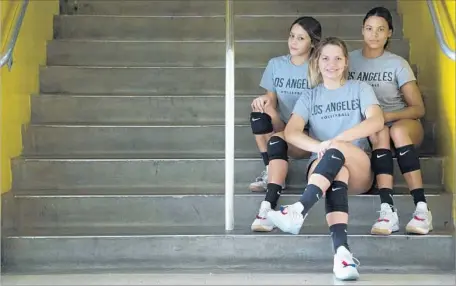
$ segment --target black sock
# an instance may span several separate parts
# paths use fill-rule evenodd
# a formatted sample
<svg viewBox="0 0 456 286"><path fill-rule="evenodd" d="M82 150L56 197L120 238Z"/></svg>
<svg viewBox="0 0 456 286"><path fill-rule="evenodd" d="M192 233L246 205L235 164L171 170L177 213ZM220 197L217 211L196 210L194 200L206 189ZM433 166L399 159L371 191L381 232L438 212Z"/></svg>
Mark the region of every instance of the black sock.
<svg viewBox="0 0 456 286"><path fill-rule="evenodd" d="M269 162L269 160L268 153L266 152L261 152L261 155L265 166L268 166Z"/></svg>
<svg viewBox="0 0 456 286"><path fill-rule="evenodd" d="M272 183L268 183L267 187L267 191L266 195L265 200L266 201L270 202L272 210L273 209L275 209L277 205L278 200L282 191L282 186Z"/></svg>
<svg viewBox="0 0 456 286"><path fill-rule="evenodd" d="M322 191L318 186L311 184L309 184L305 189L300 199L300 201L304 207L304 211L303 209L302 214L304 217L305 215L319 199L323 196L323 192Z"/></svg>
<svg viewBox="0 0 456 286"><path fill-rule="evenodd" d="M418 202L422 202L426 203L426 199L425 197L424 190L423 188L419 188L411 191L410 193L412 196L414 200L414 204L417 205Z"/></svg>
<svg viewBox="0 0 456 286"><path fill-rule="evenodd" d="M330 230L333 243L334 251L335 252L337 251L338 247L343 246L344 246L349 250L350 250L348 245L347 234L347 224L342 223L338 223L333 225L329 227Z"/></svg>
<svg viewBox="0 0 456 286"><path fill-rule="evenodd" d="M381 188L380 190L379 188L380 199L382 204L384 203L388 203L393 211L394 211L393 205L394 207L393 194L393 190L389 188Z"/></svg>

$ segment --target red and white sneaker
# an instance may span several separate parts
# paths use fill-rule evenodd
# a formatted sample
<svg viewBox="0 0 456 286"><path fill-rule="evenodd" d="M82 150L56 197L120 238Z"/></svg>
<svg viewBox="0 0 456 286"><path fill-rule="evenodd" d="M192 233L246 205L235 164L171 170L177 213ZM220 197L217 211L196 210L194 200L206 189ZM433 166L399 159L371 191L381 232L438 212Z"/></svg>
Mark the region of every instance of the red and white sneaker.
<svg viewBox="0 0 456 286"><path fill-rule="evenodd" d="M299 202L295 203L296 204L286 206L282 206L279 211L272 211L268 213L268 217L272 223L284 232L286 232L297 235L299 233L305 218L302 214L303 209L303 205Z"/></svg>
<svg viewBox="0 0 456 286"><path fill-rule="evenodd" d="M382 203L379 217L372 227L371 234L380 235L390 235L391 233L399 231L399 221L397 212L394 212L391 207L388 203Z"/></svg>
<svg viewBox="0 0 456 286"><path fill-rule="evenodd" d="M431 212L428 208L427 204L424 202L418 202L415 212L413 214L413 218L409 222L406 227L406 232L414 234L420 234L424 235L428 233L433 230L432 220L432 216Z"/></svg>
<svg viewBox="0 0 456 286"><path fill-rule="evenodd" d="M268 213L272 211L271 204L267 201L263 201L260 206L259 212L251 226L251 230L255 232L269 232L273 230L275 226L274 225L271 220L267 217Z"/></svg>
<svg viewBox="0 0 456 286"><path fill-rule="evenodd" d="M334 261L333 272L336 278L343 281L350 280L357 280L359 277L359 273L357 269L360 264L359 262L345 246L339 246L334 257Z"/></svg>

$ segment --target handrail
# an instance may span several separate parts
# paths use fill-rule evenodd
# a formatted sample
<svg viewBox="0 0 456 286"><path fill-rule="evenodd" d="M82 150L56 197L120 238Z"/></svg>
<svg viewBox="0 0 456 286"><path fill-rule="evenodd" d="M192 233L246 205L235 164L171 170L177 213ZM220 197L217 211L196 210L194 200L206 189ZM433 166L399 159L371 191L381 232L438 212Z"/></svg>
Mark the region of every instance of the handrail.
<svg viewBox="0 0 456 286"><path fill-rule="evenodd" d="M234 44L234 29L233 0L226 0L226 13L225 17L226 29L226 58L225 81L225 230L230 231L234 229L234 146L234 141L235 103L235 73Z"/></svg>
<svg viewBox="0 0 456 286"><path fill-rule="evenodd" d="M449 47L446 42L443 33L442 28L438 20L434 5L432 0L427 0L427 3L431 17L437 38L439 42L440 47L445 55L449 58L454 61L456 60L456 52ZM443 2L443 5L446 10L446 6Z"/></svg>
<svg viewBox="0 0 456 286"><path fill-rule="evenodd" d="M4 55L1 56L0 61L1 65L0 67L2 67L6 64L8 64L8 69L11 70L13 62L13 53L15 46L25 15L29 1L30 0L24 0L21 9L20 13L15 23L12 36L8 44L8 46L7 50Z"/></svg>

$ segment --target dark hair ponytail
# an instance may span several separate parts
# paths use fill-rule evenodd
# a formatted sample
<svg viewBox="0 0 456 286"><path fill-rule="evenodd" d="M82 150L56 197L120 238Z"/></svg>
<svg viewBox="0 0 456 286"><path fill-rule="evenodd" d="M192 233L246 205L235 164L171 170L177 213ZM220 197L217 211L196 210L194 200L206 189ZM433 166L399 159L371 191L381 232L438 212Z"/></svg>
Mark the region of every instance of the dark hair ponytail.
<svg viewBox="0 0 456 286"><path fill-rule="evenodd" d="M366 15L363 21L363 25L364 25L367 19L373 16L384 18L388 24L388 28L393 32L394 31L393 24L392 16L390 12L387 8L381 7L376 7L372 9L366 14ZM385 49L388 47L389 43L389 38L388 38L384 46L384 50Z"/></svg>
<svg viewBox="0 0 456 286"><path fill-rule="evenodd" d="M294 21L290 27L290 31L295 24L296 24L300 25L308 34L311 39L311 45L310 56L314 52L317 46L321 40L322 35L322 31L321 24L316 19L312 17L305 16L299 18Z"/></svg>

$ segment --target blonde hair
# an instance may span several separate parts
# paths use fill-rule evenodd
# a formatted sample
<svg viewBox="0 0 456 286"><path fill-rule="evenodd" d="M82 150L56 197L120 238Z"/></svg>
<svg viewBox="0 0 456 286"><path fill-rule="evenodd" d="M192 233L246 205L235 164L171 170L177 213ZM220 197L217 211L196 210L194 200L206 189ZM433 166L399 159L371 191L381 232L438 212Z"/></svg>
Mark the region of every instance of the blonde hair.
<svg viewBox="0 0 456 286"><path fill-rule="evenodd" d="M320 71L319 64L319 58L321 57L322 49L328 45L332 45L340 47L345 57L347 62L347 66L345 68L342 76L344 81L348 80L348 50L346 45L344 41L336 37L328 37L321 41L313 52L309 60L308 70L310 82L312 88L318 85L323 82L323 79Z"/></svg>

